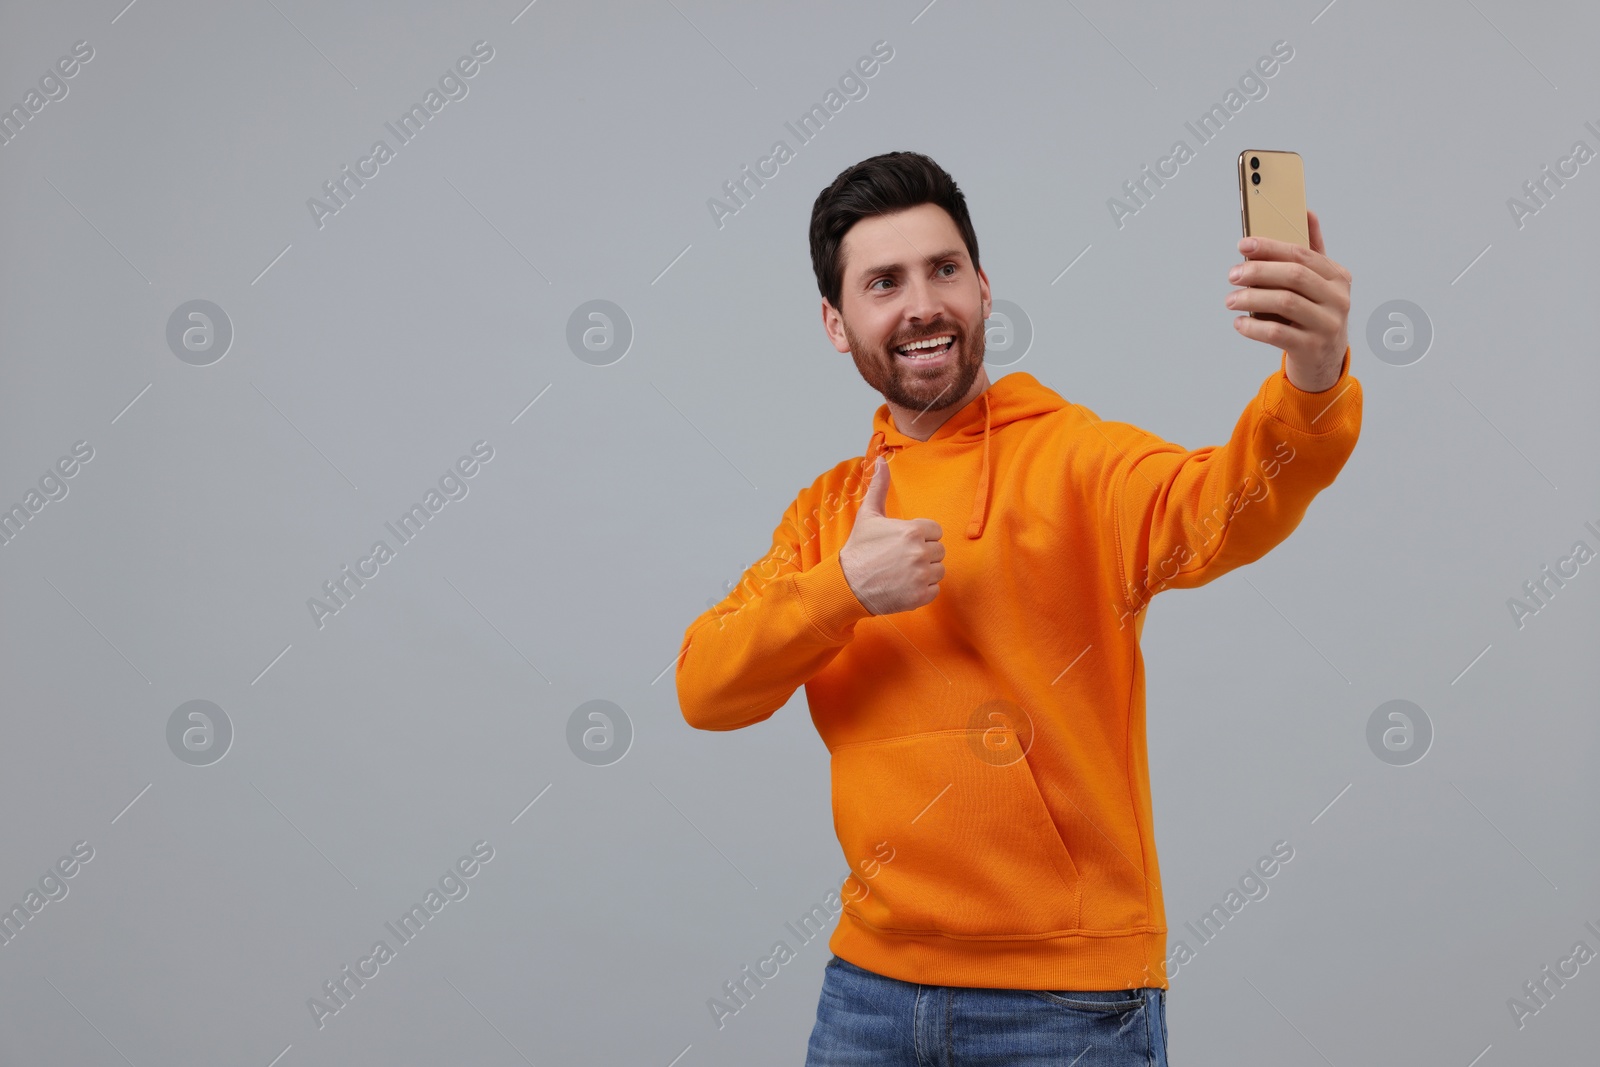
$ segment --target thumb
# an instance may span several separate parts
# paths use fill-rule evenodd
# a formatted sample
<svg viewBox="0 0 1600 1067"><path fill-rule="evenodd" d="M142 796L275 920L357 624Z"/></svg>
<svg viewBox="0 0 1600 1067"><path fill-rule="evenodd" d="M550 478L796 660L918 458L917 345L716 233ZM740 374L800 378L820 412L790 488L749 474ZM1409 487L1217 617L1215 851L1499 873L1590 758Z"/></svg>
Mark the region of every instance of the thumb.
<svg viewBox="0 0 1600 1067"><path fill-rule="evenodd" d="M860 511L877 516L883 516L887 493L890 486L890 476L887 462L881 454L876 459L871 478Z"/></svg>

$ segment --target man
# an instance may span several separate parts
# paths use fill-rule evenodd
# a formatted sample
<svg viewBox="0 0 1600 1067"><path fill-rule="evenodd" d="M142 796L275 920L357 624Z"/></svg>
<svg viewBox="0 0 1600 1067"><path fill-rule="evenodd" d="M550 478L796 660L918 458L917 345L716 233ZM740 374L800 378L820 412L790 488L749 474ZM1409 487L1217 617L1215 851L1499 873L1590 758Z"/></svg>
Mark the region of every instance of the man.
<svg viewBox="0 0 1600 1067"><path fill-rule="evenodd" d="M962 192L935 162L917 153L890 152L849 167L815 200L809 235L826 334L883 397L865 456L841 462L799 493L774 532L771 551L685 633L676 675L682 714L694 728L729 731L768 719L804 683L814 724L830 752L835 827L851 872L829 905L838 912L807 1064L1064 1063L1094 1049L1086 1065L1165 1064L1166 924L1155 848L1146 755L1144 672L1139 645L1148 599L1163 588L1192 588L1261 557L1299 524L1315 494L1334 480L1358 439L1362 399L1346 338L1351 274L1325 255L1319 220L1307 212L1311 251L1268 239L1241 241L1228 307L1281 314L1288 324L1238 316L1235 329L1282 352L1281 363L1248 403L1227 445L1189 451L1129 424L1105 421L1019 371L990 383L983 363L991 294Z"/></svg>

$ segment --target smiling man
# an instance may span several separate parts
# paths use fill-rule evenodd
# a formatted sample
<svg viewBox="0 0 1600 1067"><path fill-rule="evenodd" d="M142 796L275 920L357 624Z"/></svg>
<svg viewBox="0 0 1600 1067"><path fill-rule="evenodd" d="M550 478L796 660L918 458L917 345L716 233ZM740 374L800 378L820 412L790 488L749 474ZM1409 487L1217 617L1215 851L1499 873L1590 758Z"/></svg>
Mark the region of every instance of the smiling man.
<svg viewBox="0 0 1600 1067"><path fill-rule="evenodd" d="M1259 558L1293 531L1351 454L1360 430L1362 392L1348 370L1349 272L1326 256L1318 219L1308 212L1310 250L1267 239L1241 241L1228 307L1281 314L1287 324L1238 316L1236 330L1281 352L1280 364L1247 403L1227 444L1190 451L1127 423L1109 422L1018 371L990 383L984 364L984 328L992 299L963 195L947 173L925 155L896 151L850 166L815 200L809 238L826 334L883 399L864 456L842 461L799 492L775 529L770 550L731 593L689 625L680 649L676 682L684 720L698 729L729 731L767 720L804 684L813 722L829 752L835 830L851 871L828 904L839 914L806 1064L1063 1064L1091 1050L1096 1067L1166 1065L1167 930L1156 855L1146 753L1144 669L1139 643L1149 599L1164 588L1193 588Z"/></svg>

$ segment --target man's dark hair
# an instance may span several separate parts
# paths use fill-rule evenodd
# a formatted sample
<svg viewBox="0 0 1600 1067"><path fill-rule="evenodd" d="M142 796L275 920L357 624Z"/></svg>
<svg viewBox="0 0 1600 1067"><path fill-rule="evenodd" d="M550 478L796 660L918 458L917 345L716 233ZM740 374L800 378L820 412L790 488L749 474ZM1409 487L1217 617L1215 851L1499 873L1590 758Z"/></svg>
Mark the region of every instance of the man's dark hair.
<svg viewBox="0 0 1600 1067"><path fill-rule="evenodd" d="M963 194L948 172L922 153L897 151L868 158L844 170L819 194L813 206L809 237L813 267L820 293L835 309L839 309L843 282L842 243L847 232L863 217L888 214L926 203L934 203L948 212L962 237L974 269L980 266L978 244Z"/></svg>

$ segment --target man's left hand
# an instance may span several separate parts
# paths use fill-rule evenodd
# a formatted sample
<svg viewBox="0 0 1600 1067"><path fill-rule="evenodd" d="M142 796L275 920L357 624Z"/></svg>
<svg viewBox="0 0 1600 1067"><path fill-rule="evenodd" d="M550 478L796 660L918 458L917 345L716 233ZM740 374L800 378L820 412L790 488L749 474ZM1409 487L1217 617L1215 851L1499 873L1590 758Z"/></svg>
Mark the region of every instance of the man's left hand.
<svg viewBox="0 0 1600 1067"><path fill-rule="evenodd" d="M1238 246L1247 259L1230 270L1229 280L1243 287L1229 293L1225 303L1234 310L1270 312L1289 320L1287 324L1240 315L1234 319L1235 328L1245 336L1279 348L1286 353L1285 371L1292 384L1307 392L1322 392L1338 380L1348 344L1351 273L1327 256L1318 216L1307 210L1310 249L1269 238L1244 238Z"/></svg>

